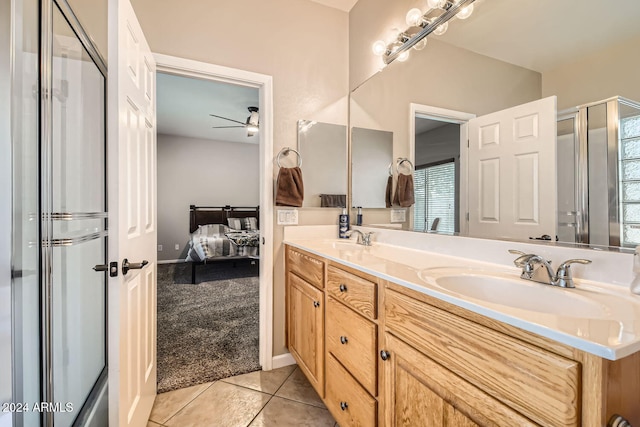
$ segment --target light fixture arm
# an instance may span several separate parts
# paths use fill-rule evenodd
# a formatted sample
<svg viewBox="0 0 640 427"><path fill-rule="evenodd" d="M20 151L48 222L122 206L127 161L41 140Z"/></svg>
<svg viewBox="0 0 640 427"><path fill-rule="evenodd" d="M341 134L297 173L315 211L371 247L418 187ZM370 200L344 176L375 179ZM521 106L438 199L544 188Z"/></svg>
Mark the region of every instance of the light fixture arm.
<svg viewBox="0 0 640 427"><path fill-rule="evenodd" d="M428 25L424 26L421 30L395 50L393 51L387 50L383 58L385 64L389 64L404 52L411 48L431 33L437 28L454 17L460 10L474 2L476 0L461 0L457 3L447 2L445 8L445 12L431 21Z"/></svg>

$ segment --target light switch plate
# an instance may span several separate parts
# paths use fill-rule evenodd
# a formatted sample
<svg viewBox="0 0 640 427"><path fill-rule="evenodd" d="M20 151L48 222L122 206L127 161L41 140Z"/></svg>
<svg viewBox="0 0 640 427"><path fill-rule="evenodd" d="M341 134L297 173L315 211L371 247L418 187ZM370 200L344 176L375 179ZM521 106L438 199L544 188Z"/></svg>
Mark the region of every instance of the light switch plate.
<svg viewBox="0 0 640 427"><path fill-rule="evenodd" d="M295 209L277 209L277 225L298 225L298 211Z"/></svg>
<svg viewBox="0 0 640 427"><path fill-rule="evenodd" d="M406 210L404 209L391 209L390 212L390 222L393 223L401 223L406 221Z"/></svg>

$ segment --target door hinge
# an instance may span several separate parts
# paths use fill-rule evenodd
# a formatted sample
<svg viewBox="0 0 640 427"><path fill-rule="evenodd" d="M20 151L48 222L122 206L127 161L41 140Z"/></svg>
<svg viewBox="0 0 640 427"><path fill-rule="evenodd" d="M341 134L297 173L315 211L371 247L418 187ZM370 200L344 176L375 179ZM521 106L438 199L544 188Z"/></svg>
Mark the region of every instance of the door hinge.
<svg viewBox="0 0 640 427"><path fill-rule="evenodd" d="M470 217L469 212L466 212L465 217L467 222L468 222Z"/></svg>
<svg viewBox="0 0 640 427"><path fill-rule="evenodd" d="M467 148L470 148L470 141L468 138L467 143Z"/></svg>

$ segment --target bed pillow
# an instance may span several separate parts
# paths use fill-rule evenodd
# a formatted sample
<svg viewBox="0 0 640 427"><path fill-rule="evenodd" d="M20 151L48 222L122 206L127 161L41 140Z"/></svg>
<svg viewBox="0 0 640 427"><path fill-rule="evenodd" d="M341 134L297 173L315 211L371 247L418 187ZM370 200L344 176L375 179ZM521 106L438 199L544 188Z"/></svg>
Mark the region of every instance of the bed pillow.
<svg viewBox="0 0 640 427"><path fill-rule="evenodd" d="M252 231L258 230L257 219L256 217L247 217L243 219L243 229L247 230Z"/></svg>
<svg viewBox="0 0 640 427"><path fill-rule="evenodd" d="M236 230L242 230L243 228L243 221L239 218L229 218L227 220L228 222L228 226L233 229Z"/></svg>

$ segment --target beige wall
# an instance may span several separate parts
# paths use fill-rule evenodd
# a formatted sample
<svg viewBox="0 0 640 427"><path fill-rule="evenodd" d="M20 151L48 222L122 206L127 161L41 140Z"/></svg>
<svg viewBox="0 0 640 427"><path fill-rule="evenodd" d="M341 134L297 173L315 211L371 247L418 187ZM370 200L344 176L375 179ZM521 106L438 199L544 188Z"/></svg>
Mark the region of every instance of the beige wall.
<svg viewBox="0 0 640 427"><path fill-rule="evenodd" d="M290 0L248 0L241 2L217 0L162 1L152 0L133 0L132 3L152 51L159 53L266 74L273 76L274 98L274 155L285 146L296 147L297 120L306 119L337 123L346 123L348 83L348 14L310 1ZM284 265L282 245L283 227L274 225L274 343L274 355L285 353L284 279ZM301 209L299 215L299 224L337 224L337 209Z"/></svg>
<svg viewBox="0 0 640 427"><path fill-rule="evenodd" d="M259 205L259 144L226 142L159 134L157 140L157 162L158 180L157 184L158 222L158 245L163 245L163 250L158 253L158 260L185 259L189 237L189 206L193 204L203 206L223 206L228 205L250 207ZM179 244L179 249L175 251L175 244Z"/></svg>
<svg viewBox="0 0 640 427"><path fill-rule="evenodd" d="M542 92L543 96L557 95L559 110L620 95L640 102L640 85L639 81L640 59L638 52L638 46L640 46L640 37L636 37L612 47L595 53L568 64L542 74Z"/></svg>

